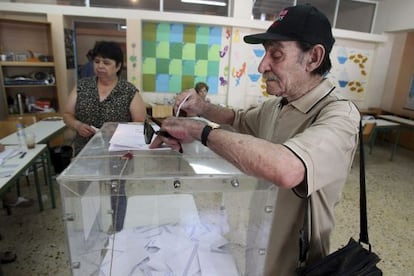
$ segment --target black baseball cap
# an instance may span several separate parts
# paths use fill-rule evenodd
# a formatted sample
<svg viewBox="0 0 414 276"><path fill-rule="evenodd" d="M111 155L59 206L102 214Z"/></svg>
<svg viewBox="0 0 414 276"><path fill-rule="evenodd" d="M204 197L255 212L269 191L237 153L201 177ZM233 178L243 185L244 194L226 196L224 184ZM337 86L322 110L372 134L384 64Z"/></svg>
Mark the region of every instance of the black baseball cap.
<svg viewBox="0 0 414 276"><path fill-rule="evenodd" d="M332 27L327 17L321 12L313 6L309 4L305 4L288 7L279 12L278 17L268 29L265 33L254 34L245 36L244 41L250 44L260 44L269 41L301 41L313 44L322 44L327 52L330 52L335 41L332 34Z"/></svg>

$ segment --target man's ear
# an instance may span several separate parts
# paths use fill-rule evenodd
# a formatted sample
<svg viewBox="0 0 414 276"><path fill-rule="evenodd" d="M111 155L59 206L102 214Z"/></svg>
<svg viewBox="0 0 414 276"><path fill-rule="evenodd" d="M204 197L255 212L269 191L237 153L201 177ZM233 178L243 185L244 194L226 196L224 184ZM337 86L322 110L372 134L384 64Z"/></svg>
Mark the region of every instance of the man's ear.
<svg viewBox="0 0 414 276"><path fill-rule="evenodd" d="M325 50L323 46L320 44L318 44L314 46L313 47L309 52L309 55L307 65L307 70L310 72L314 71L315 69L319 67L323 60L325 54Z"/></svg>

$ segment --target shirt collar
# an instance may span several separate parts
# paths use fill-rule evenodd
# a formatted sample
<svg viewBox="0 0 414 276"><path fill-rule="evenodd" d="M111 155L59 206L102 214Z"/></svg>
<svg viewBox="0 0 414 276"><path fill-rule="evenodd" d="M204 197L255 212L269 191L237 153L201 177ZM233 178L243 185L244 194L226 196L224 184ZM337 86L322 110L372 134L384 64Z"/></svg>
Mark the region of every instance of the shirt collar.
<svg viewBox="0 0 414 276"><path fill-rule="evenodd" d="M306 113L313 108L314 105L318 103L318 102L332 91L335 87L328 79L324 79L320 84L310 91L298 99L290 103L295 107L295 108L304 113Z"/></svg>

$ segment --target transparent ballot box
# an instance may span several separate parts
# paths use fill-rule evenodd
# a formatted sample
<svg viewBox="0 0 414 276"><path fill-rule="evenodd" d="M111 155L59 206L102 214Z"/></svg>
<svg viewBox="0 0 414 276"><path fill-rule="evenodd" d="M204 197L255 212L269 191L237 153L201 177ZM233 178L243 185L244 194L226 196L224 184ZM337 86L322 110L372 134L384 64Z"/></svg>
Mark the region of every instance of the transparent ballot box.
<svg viewBox="0 0 414 276"><path fill-rule="evenodd" d="M57 178L60 188L72 275L224 275L263 275L263 271L277 190L275 185L244 174L231 164L197 142L183 145L183 154L169 149L116 151L108 150L117 123L106 123L72 162Z"/></svg>

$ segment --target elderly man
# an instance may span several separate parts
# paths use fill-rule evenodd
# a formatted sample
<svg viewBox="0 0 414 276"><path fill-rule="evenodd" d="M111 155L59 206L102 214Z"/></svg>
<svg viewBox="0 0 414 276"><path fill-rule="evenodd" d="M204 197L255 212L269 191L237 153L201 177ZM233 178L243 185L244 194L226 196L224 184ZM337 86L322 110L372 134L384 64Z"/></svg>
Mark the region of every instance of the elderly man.
<svg viewBox="0 0 414 276"><path fill-rule="evenodd" d="M246 43L263 44L266 52L257 69L266 80L268 94L276 96L255 107L244 110L236 110L228 109L200 100L193 90L186 91L177 96L177 103L187 112L194 112L216 123L230 125L237 131L231 132L214 125L195 120L180 118L167 118L161 127L173 137L168 138L159 136L152 142L151 147L155 148L165 143L177 149L180 144L198 140L247 174L272 182L279 187L272 229L266 259L265 275L293 275L297 266L299 253L298 238L304 219L306 197L311 195L310 240L310 251L307 259L310 263L320 259L329 253L329 238L334 226L334 207L340 199L341 192L349 172L357 146L360 115L355 105L349 101L341 100L334 94L335 86L323 76L332 68L329 55L334 43L331 26L325 15L311 5L298 5L283 9L276 20L266 32L243 37Z"/></svg>

